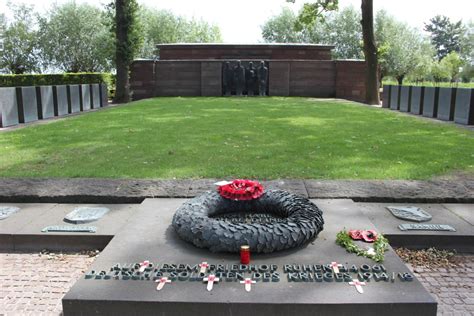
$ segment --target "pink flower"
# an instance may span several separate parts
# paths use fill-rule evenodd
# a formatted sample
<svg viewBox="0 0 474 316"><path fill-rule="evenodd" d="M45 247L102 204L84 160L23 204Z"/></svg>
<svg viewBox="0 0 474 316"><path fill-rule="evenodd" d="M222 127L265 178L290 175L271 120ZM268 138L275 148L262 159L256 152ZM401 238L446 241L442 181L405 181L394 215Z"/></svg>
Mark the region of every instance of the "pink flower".
<svg viewBox="0 0 474 316"><path fill-rule="evenodd" d="M365 230L361 232L362 237L364 240L364 241L372 243L373 242L377 240L377 233L373 230Z"/></svg>
<svg viewBox="0 0 474 316"><path fill-rule="evenodd" d="M363 238L362 235L361 230L350 230L348 233L350 237L354 240L359 240Z"/></svg>

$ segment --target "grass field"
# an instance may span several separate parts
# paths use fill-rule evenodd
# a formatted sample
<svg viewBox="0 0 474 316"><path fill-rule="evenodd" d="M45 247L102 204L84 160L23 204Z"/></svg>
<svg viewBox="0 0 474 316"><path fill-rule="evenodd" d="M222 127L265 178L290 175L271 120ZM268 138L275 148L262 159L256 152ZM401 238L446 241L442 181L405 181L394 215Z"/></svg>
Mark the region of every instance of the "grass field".
<svg viewBox="0 0 474 316"><path fill-rule="evenodd" d="M113 178L225 178L243 177L262 179L289 178L346 179L425 179L453 172L474 173L474 132L449 124L444 124L407 116L395 112L373 108L350 102L301 98L274 98L161 98L145 100L47 123L0 133L0 177L90 177Z"/></svg>

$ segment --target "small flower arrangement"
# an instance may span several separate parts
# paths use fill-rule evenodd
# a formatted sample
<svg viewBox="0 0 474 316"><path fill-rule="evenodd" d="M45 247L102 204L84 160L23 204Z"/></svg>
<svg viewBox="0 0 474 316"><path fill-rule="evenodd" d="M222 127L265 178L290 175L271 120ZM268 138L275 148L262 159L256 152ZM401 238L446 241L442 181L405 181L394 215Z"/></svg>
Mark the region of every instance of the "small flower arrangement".
<svg viewBox="0 0 474 316"><path fill-rule="evenodd" d="M264 188L259 182L250 180L242 179L237 179L230 182L226 182L223 184L218 186L217 190L222 197L233 200L241 200L241 201L257 199L264 193Z"/></svg>
<svg viewBox="0 0 474 316"><path fill-rule="evenodd" d="M337 234L336 239L336 244L337 244L344 248L350 253L354 253L359 256L363 256L367 258L371 259L377 262L384 262L384 254L388 247L388 240L382 235L373 230L349 230L349 233L344 229ZM370 250L365 250L357 246L352 240L362 240L366 242L374 244L373 248L368 249Z"/></svg>

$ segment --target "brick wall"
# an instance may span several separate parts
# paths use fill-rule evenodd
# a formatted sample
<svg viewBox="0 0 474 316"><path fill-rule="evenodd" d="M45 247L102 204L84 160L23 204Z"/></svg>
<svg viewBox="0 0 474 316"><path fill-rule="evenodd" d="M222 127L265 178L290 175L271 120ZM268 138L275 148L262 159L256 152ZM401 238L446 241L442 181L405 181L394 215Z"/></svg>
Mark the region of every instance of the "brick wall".
<svg viewBox="0 0 474 316"><path fill-rule="evenodd" d="M274 59L301 60L331 60L331 51L334 46L314 45L309 44L305 45L263 44L244 45L226 44L162 44L164 45L156 45L160 52L160 60L187 60L240 59L257 59L270 60Z"/></svg>
<svg viewBox="0 0 474 316"><path fill-rule="evenodd" d="M335 88L336 92L336 97L360 102L365 102L366 96L365 90L366 84L366 64L364 61L348 60L335 60L335 66L336 84Z"/></svg>
<svg viewBox="0 0 474 316"><path fill-rule="evenodd" d="M282 60L276 61L269 60L269 95L274 96L334 97L363 102L365 99L365 74L366 66L364 61L336 61ZM161 60L156 62L150 61L135 61L131 67L131 88L135 100L157 96L220 96L222 92L222 74L221 69L222 61L216 60Z"/></svg>

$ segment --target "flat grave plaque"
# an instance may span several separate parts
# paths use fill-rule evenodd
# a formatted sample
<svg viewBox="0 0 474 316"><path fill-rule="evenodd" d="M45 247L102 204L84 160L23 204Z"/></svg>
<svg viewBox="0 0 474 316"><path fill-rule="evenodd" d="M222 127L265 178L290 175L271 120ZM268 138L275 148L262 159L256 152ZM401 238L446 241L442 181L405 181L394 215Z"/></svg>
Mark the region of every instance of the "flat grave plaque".
<svg viewBox="0 0 474 316"><path fill-rule="evenodd" d="M6 127L20 124L19 123L19 119L17 102L16 93L16 88L12 88L8 87L9 88L0 88L0 127Z"/></svg>
<svg viewBox="0 0 474 316"><path fill-rule="evenodd" d="M110 210L105 207L76 207L73 211L69 213L65 216L64 221L76 224L80 224L92 222L97 220L104 216Z"/></svg>
<svg viewBox="0 0 474 316"><path fill-rule="evenodd" d="M454 232L456 231L452 226L444 224L399 224L399 229L403 231L414 230L438 231L449 231Z"/></svg>
<svg viewBox="0 0 474 316"><path fill-rule="evenodd" d="M7 218L14 213L15 213L20 210L20 208L12 206L0 206L0 220L6 219Z"/></svg>
<svg viewBox="0 0 474 316"><path fill-rule="evenodd" d="M239 265L239 254L215 253L197 247L180 239L171 224L176 210L185 201L180 199L147 199L136 210L133 217L112 240L99 257L63 298L63 312L65 316L94 314L147 315L165 314L171 316L194 315L220 316L227 315L264 315L279 316L348 315L356 310L366 315L406 315L429 316L436 315L436 302L390 248L386 253L383 265L369 259L350 254L342 247L335 244L336 233L345 227L373 227L352 201L315 202L324 212L325 227L318 238L302 247L269 254L252 254L250 265ZM203 279L212 275L220 279L218 283L214 282L212 290L207 292L208 283ZM351 283L360 278L360 282L366 282L361 295ZM257 282L250 285L251 292L246 291L244 282L247 277ZM157 289L157 281L165 277L172 281ZM341 265L337 274L330 265L336 261ZM321 272L309 272L313 268Z"/></svg>
<svg viewBox="0 0 474 316"><path fill-rule="evenodd" d="M97 229L95 226L82 226L62 225L56 225L54 226L48 226L43 229L42 228L42 232L79 232L96 233Z"/></svg>
<svg viewBox="0 0 474 316"><path fill-rule="evenodd" d="M54 106L53 93L52 86L41 86L40 89L41 100L42 110L42 118L44 119L54 117Z"/></svg>
<svg viewBox="0 0 474 316"><path fill-rule="evenodd" d="M88 84L85 84L81 85L81 94L83 107L83 111L90 110L91 108L91 102L90 85Z"/></svg>
<svg viewBox="0 0 474 316"><path fill-rule="evenodd" d="M417 222L421 222L428 221L432 219L432 216L421 208L413 206L388 206L387 209L396 217L401 219L413 221Z"/></svg>
<svg viewBox="0 0 474 316"><path fill-rule="evenodd" d="M36 92L36 87L31 86L33 87L23 87L21 88L22 98L22 102L24 117L24 122L26 123L36 121L38 120L38 110Z"/></svg>

